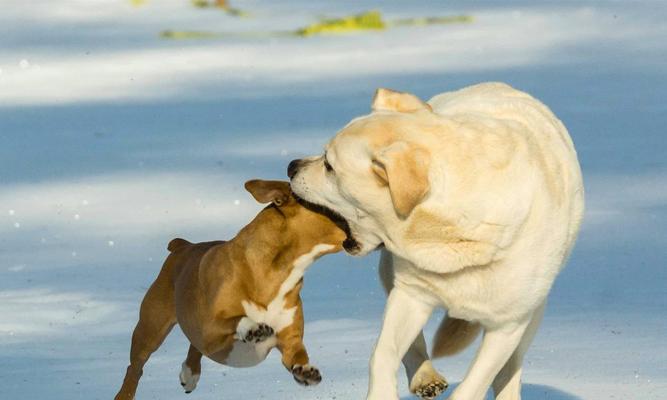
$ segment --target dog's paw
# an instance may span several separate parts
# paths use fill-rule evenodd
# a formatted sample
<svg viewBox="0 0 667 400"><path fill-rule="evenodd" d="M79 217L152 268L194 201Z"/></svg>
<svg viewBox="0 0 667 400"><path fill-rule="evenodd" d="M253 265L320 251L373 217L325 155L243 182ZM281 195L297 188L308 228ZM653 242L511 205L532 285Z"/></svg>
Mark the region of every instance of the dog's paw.
<svg viewBox="0 0 667 400"><path fill-rule="evenodd" d="M247 331L245 335L243 336L242 341L246 343L259 343L269 338L275 334L274 329L268 325L263 323L260 323L255 327Z"/></svg>
<svg viewBox="0 0 667 400"><path fill-rule="evenodd" d="M196 387L200 377L199 373L194 375L191 369L185 362L182 365L182 369L179 375L180 382L186 393L191 393Z"/></svg>
<svg viewBox="0 0 667 400"><path fill-rule="evenodd" d="M303 365L295 364L291 371L296 382L304 386L311 386L316 385L320 383L322 379L321 375L318 369L312 365L308 364Z"/></svg>
<svg viewBox="0 0 667 400"><path fill-rule="evenodd" d="M435 381L426 384L418 388L415 393L417 396L423 399L430 400L435 398L441 394L446 390L448 386L447 382L443 381Z"/></svg>
<svg viewBox="0 0 667 400"><path fill-rule="evenodd" d="M430 360L425 360L411 379L410 386L410 391L419 397L426 400L434 399L445 391L448 386L446 379L434 369Z"/></svg>
<svg viewBox="0 0 667 400"><path fill-rule="evenodd" d="M275 334L274 329L265 323L257 323L254 321L247 317L243 317L239 322L237 326L237 330L234 338L245 343L259 343L271 337Z"/></svg>

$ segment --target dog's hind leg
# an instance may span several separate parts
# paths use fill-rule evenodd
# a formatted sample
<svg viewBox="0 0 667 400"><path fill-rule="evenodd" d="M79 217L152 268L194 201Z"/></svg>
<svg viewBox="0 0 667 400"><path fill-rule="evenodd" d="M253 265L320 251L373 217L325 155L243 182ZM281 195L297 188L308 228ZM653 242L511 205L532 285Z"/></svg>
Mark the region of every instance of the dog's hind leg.
<svg viewBox="0 0 667 400"><path fill-rule="evenodd" d="M489 329L485 328L481 345L473 362L461 384L452 393L451 398L459 400L484 400L488 390L494 380L518 348L531 320L531 316L527 316L523 321L514 322L495 328Z"/></svg>
<svg viewBox="0 0 667 400"><path fill-rule="evenodd" d="M153 352L157 350L173 327L176 321L175 314L173 288L168 279L168 275L163 270L147 292L141 304L139 320L134 330L132 337L130 356L130 364L127 368L126 374L121 388L114 400L133 400L139 380L143 372L143 367Z"/></svg>
<svg viewBox="0 0 667 400"><path fill-rule="evenodd" d="M403 363L405 367L408 379L410 391L422 398L429 399L436 397L447 389L448 384L445 378L435 370L428 355L426 344L423 333L420 331L417 337L411 345L403 359ZM383 249L381 256L379 267L379 272L382 284L388 294L394 286L394 276L392 254Z"/></svg>
<svg viewBox="0 0 667 400"><path fill-rule="evenodd" d="M521 396L521 376L523 359L533 339L542 320L545 307L544 302L534 313L528 326L519 344L513 354L503 367L494 380L492 385L496 400L520 400Z"/></svg>
<svg viewBox="0 0 667 400"><path fill-rule="evenodd" d="M182 385L186 393L191 393L196 387L201 375L201 365L202 353L192 345L190 345L186 360L182 364L182 368L179 376L181 385Z"/></svg>

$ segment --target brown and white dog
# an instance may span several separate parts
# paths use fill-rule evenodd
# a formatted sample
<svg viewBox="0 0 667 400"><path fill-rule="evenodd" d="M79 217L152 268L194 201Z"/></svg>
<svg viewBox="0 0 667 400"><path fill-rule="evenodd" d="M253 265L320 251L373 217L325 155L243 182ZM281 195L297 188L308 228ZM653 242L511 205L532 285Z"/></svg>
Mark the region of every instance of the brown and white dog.
<svg viewBox="0 0 667 400"><path fill-rule="evenodd" d="M309 358L303 343L304 323L300 293L303 275L308 266L321 255L340 251L345 234L333 221L299 203L292 195L288 182L253 180L244 185L259 203L272 203L264 209L230 241L215 241L194 244L182 239L174 239L167 245L170 252L157 278L146 294L141 305L139 320L132 336L130 361L123 384L115 400L133 399L145 364L152 353L157 349L177 322L191 343L180 374L181 383L187 393L195 389L200 376L202 354L219 363L235 367L251 367L264 360L272 348L277 347L282 355L282 363L301 385L314 385L320 382L321 376L317 368L309 364Z"/></svg>

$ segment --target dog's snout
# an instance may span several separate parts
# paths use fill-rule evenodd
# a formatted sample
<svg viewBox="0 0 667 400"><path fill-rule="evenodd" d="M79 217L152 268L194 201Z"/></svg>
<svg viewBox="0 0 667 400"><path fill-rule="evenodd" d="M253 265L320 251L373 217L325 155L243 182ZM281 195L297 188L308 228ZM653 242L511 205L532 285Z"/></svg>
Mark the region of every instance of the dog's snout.
<svg viewBox="0 0 667 400"><path fill-rule="evenodd" d="M295 159L290 162L287 169L287 174L290 179L294 178L294 177L298 171L298 169L301 163L301 159Z"/></svg>

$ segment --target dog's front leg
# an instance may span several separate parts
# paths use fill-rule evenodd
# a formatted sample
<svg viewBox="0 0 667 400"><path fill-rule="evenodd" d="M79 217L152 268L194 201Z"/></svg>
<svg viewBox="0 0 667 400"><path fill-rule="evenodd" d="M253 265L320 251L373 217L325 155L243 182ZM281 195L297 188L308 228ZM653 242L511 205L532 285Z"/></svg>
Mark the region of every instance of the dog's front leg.
<svg viewBox="0 0 667 400"><path fill-rule="evenodd" d="M420 332L408 350L403 360L408 379L410 391L423 399L431 399L436 397L441 393L445 391L448 385L446 379L435 370L428 355L427 348L423 333ZM399 258L395 260L393 255L385 249L382 252L378 269L383 286L388 294L394 286L395 275L394 268L394 261L406 262Z"/></svg>
<svg viewBox="0 0 667 400"><path fill-rule="evenodd" d="M322 378L320 372L316 366L309 364L309 357L303 342L304 330L304 321L302 304L299 297L296 303L294 317L292 324L286 327L277 333L277 346L282 355L282 360L283 364L292 374L296 382L304 386L310 386L319 384Z"/></svg>
<svg viewBox="0 0 667 400"><path fill-rule="evenodd" d="M388 297L382 330L370 363L370 372L368 400L391 400L398 399L397 382L396 377L401 360L426 323L432 312L433 305L409 293L406 288L397 285L391 291Z"/></svg>

